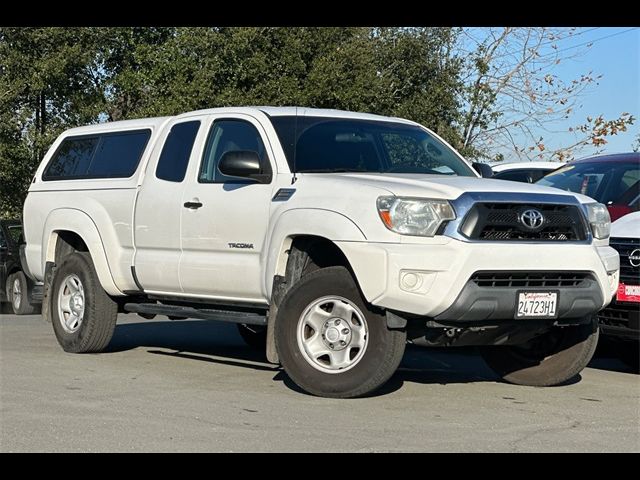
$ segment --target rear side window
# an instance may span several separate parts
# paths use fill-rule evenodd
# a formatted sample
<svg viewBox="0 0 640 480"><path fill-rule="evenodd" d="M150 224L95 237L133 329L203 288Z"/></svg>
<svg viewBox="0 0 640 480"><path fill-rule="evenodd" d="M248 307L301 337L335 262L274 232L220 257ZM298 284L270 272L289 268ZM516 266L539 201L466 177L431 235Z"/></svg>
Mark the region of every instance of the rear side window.
<svg viewBox="0 0 640 480"><path fill-rule="evenodd" d="M174 125L171 130L164 144L158 163L156 171L156 177L160 179L175 182L182 182L185 176L194 141L200 126L200 121L191 121Z"/></svg>
<svg viewBox="0 0 640 480"><path fill-rule="evenodd" d="M86 176L90 165L92 157L99 140L98 136L91 138L68 138L64 140L58 149L43 175L43 180L58 180L74 178L78 178Z"/></svg>
<svg viewBox="0 0 640 480"><path fill-rule="evenodd" d="M94 177L130 177L135 172L149 138L149 131L141 133L129 133L105 136L101 140L98 145L89 169L89 176Z"/></svg>
<svg viewBox="0 0 640 480"><path fill-rule="evenodd" d="M89 178L129 178L136 170L151 134L150 130L139 130L137 131L121 132L79 137L69 137L64 140L54 155L43 175L44 181Z"/></svg>

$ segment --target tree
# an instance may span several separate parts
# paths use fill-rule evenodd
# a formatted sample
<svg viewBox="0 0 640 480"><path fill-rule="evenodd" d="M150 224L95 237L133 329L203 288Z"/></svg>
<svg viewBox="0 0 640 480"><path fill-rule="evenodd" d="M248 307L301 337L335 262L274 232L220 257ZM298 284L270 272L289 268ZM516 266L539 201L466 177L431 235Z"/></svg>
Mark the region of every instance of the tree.
<svg viewBox="0 0 640 480"><path fill-rule="evenodd" d="M175 114L197 109L235 105L293 105L354 110L406 117L431 127L456 146L462 145L458 131L461 60L451 54L457 32L449 28L373 28L359 27L337 28L236 28L222 27L172 28L110 27L106 28L0 28L0 215L18 215L30 180L45 151L60 132L69 127L100 121Z"/></svg>
<svg viewBox="0 0 640 480"><path fill-rule="evenodd" d="M455 32L449 28L377 28L351 36L348 41L316 59L307 86L309 91L308 104L312 106L362 111L407 118L429 126L454 144L459 143L459 137L455 125L459 118L459 106L457 94L462 85L459 80L461 62L448 54L455 41Z"/></svg>
<svg viewBox="0 0 640 480"><path fill-rule="evenodd" d="M573 118L580 105L581 96L597 84L601 76L589 71L574 79L560 79L556 72L557 65L583 54L585 49L563 48L563 41L585 33L575 29L506 27L487 29L481 39L466 28L458 45L459 53L468 55L463 78L465 85L463 96L465 111L461 125L465 153L482 158L494 158L496 154L505 151L520 159L536 159L569 160L582 148L589 144L598 147L607 143L606 137L627 129L636 119L625 112L615 119L596 117L568 129L577 135L574 143L551 150L545 143L545 137L558 121Z"/></svg>
<svg viewBox="0 0 640 480"><path fill-rule="evenodd" d="M15 216L20 214L22 203L32 175L47 148L59 133L67 127L97 121L99 113L104 107L103 96L96 69L97 36L94 30L79 28L0 28L0 216Z"/></svg>
<svg viewBox="0 0 640 480"><path fill-rule="evenodd" d="M360 27L340 28L201 28L158 29L135 34L129 29L115 29L104 53L104 69L107 73L108 117L114 119L153 115L170 115L194 109L234 105L292 105L365 111L404 116L426 123L453 140L457 134L454 125L458 118L457 92L461 85L457 77L462 62L447 56L454 42L453 30L446 28L388 28L376 29Z"/></svg>

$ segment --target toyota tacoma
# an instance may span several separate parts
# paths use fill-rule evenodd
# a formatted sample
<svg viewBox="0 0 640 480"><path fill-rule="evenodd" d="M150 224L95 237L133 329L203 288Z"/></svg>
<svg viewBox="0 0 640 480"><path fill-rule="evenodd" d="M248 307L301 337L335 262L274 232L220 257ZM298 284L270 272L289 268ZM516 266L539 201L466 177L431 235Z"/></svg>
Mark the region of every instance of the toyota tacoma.
<svg viewBox="0 0 640 480"><path fill-rule="evenodd" d="M44 283L43 317L51 321L58 341L66 352L100 352L109 345L119 312L235 322L249 343L266 345L267 360L281 365L297 386L314 395L345 398L366 395L386 382L399 366L407 341L419 339L433 346L479 345L488 364L508 383L542 386L561 384L581 371L591 359L599 335L596 313L608 304L618 288L619 255L608 244L610 220L606 207L587 197L546 187L482 178L491 174L487 165L471 164L435 133L413 121L361 113L297 108L245 107L197 111L175 116L98 124L67 130L54 142L36 172L24 206L25 257L31 276Z"/></svg>

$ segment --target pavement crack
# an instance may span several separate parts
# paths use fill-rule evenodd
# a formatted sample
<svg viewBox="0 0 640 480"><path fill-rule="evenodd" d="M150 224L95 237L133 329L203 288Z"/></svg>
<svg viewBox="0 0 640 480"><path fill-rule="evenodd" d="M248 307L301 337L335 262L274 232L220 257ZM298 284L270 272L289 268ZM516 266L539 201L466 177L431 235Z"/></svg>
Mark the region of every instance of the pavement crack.
<svg viewBox="0 0 640 480"><path fill-rule="evenodd" d="M512 442L511 451L514 452L520 452L519 446L523 443L540 434L550 433L560 431L565 431L569 429L576 429L581 425L581 421L573 420L568 425L548 427L548 426L536 428L532 431L523 433L521 436Z"/></svg>

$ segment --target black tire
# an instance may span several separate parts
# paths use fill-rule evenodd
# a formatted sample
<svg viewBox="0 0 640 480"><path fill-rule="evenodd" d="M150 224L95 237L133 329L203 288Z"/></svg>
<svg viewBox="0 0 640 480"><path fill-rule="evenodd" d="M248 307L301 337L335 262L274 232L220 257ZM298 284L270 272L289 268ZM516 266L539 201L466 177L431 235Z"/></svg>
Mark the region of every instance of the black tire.
<svg viewBox="0 0 640 480"><path fill-rule="evenodd" d="M238 332L246 344L252 348L259 351L265 351L266 347L267 330L266 327L251 325L237 324Z"/></svg>
<svg viewBox="0 0 640 480"><path fill-rule="evenodd" d="M636 342L620 342L618 353L619 358L628 366L631 368L634 373L640 373L640 345Z"/></svg>
<svg viewBox="0 0 640 480"><path fill-rule="evenodd" d="M275 335L276 347L284 370L297 385L307 392L318 396L338 398L350 398L364 396L374 391L381 386L394 374L403 357L406 341L406 331L387 329L385 316L371 308L362 296L354 279L346 268L339 266L320 269L306 275L287 292L278 309L275 327ZM316 368L309 363L298 345L297 336L298 323L307 307L320 298L334 295L346 299L358 308L364 317L368 328L368 343L359 361L346 371L338 373L326 373Z"/></svg>
<svg viewBox="0 0 640 480"><path fill-rule="evenodd" d="M56 337L60 345L66 352L79 353L101 352L107 347L111 339L115 328L117 317L117 303L108 296L101 286L90 255L83 252L76 252L66 257L56 271L52 282L50 300L50 309L53 327ZM82 284L84 291L84 313L82 321L77 329L70 333L63 327L58 308L58 298L60 291L64 287L63 282L71 275L76 275Z"/></svg>
<svg viewBox="0 0 640 480"><path fill-rule="evenodd" d="M15 315L28 315L37 313L39 309L37 305L32 305L29 301L31 287L26 277L22 271L19 271L9 276L7 280L7 294L9 302ZM14 297L14 284L17 280L20 294Z"/></svg>
<svg viewBox="0 0 640 480"><path fill-rule="evenodd" d="M490 367L507 382L520 385L537 386L552 386L561 384L573 378L585 368L593 356L598 342L599 333L597 320L594 316L588 323L575 326L555 327L542 335L536 337L523 345L486 347L482 352L483 358Z"/></svg>

